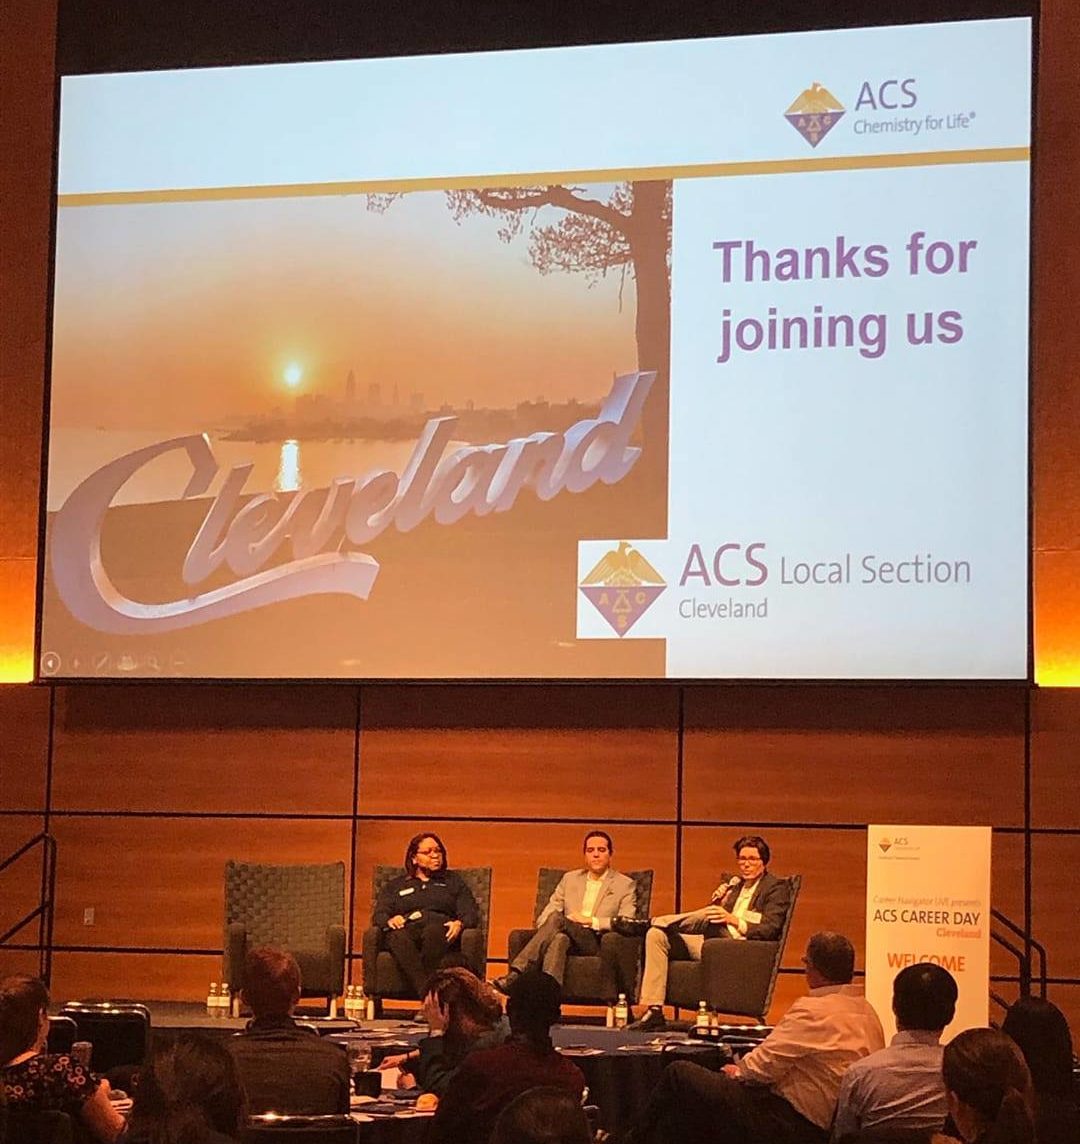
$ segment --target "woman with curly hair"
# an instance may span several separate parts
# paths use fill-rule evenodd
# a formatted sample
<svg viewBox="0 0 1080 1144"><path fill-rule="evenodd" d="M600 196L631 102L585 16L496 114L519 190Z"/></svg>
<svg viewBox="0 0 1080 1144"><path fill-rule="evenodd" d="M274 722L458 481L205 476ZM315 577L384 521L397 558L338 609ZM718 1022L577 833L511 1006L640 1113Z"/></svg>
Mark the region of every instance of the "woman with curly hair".
<svg viewBox="0 0 1080 1144"><path fill-rule="evenodd" d="M107 1081L96 1076L68 1055L47 1054L49 995L41 979L16 974L0 981L0 1084L7 1109L9 1139L18 1140L18 1120L42 1112L62 1112L71 1117L91 1140L111 1144L123 1131L124 1121L109 1099L110 1088Z"/></svg>

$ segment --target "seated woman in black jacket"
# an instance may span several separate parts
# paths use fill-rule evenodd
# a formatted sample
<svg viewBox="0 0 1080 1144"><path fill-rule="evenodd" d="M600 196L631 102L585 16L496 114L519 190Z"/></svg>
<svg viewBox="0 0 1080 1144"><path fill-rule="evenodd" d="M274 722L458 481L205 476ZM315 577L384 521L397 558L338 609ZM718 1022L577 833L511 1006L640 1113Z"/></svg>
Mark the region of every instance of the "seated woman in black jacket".
<svg viewBox="0 0 1080 1144"><path fill-rule="evenodd" d="M384 929L384 942L419 999L424 996L426 984L449 951L459 949L462 930L478 926L479 912L471 892L460 876L447 868L446 848L436 834L424 833L413 836L407 847L404 864L405 875L397 878L384 887L375 905L373 923Z"/></svg>

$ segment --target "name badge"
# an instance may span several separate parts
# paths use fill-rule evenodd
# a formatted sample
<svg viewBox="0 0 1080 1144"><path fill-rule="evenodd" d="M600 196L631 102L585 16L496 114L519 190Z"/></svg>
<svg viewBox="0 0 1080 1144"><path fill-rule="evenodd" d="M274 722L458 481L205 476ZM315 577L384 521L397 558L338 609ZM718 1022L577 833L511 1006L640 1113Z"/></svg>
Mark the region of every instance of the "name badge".
<svg viewBox="0 0 1080 1144"><path fill-rule="evenodd" d="M746 911L742 918L749 924L759 924L762 920L762 916L761 912L755 911Z"/></svg>
<svg viewBox="0 0 1080 1144"><path fill-rule="evenodd" d="M415 887L408 887L399 891L399 896L406 896L415 893Z"/></svg>

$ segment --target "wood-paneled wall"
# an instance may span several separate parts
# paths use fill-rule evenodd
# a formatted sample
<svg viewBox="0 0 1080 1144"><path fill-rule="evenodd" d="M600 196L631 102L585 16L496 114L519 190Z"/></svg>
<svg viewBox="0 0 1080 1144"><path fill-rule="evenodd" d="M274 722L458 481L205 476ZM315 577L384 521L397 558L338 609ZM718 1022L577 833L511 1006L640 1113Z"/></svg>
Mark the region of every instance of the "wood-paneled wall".
<svg viewBox="0 0 1080 1144"><path fill-rule="evenodd" d="M1035 692L1019 687L337 686L131 686L0 688L0 741L18 746L1 759L0 848L11 849L47 822L59 845L55 980L58 995L115 992L144 997L200 997L221 963L224 862L229 858L290 862L344 860L353 883L352 954L371 913L371 867L400 860L407 837L420 828L439 832L455 864L495 867L490 956L505 957L507 932L530 921L537 867L572 863L588 826L603 825L615 836L619 866L655 869L654 912L701 902L731 862L730 842L746 830L764 831L774 850L773 870L806 876L784 967L795 977L804 940L817 928L838 928L863 947L866 829L871 821L994 825L993 904L1022 924L1029 911L1036 936L1049 947L1054 997L1074 1011L1080 992L1072 879L1080 853L1080 821L1073 763L1080 740L1080 692ZM29 860L3 887L3 901L30 907L39 869ZM1014 980L1016 965L995 948L993 973ZM782 1006L799 983L785 982L776 1003Z"/></svg>
<svg viewBox="0 0 1080 1144"><path fill-rule="evenodd" d="M441 832L456 863L495 866L491 954L504 954L506 931L530 918L536 866L571 861L586 825L610 826L622 867L653 866L657 910L701 898L729 858L729 842L744 827L762 828L775 848L774 869L807 875L774 1014L799 991L798 947L815 927L836 926L862 942L865 824L875 820L992 824L995 828L993 904L1032 926L1051 954L1052 993L1080 1034L1080 958L1074 878L1080 857L1080 692L1001 687L194 687L0 687L0 855L48 824L60 843L55 989L62 996L120 992L135 997L201 997L220 964L223 862L229 857L308 861L344 858L355 883L353 950L369 913L371 865L399 859L405 838L421 825ZM0 234L0 678L26 677L33 624L48 271L55 10L47 0L9 0L0 7ZM1035 654L1037 679L1080 684L1080 326L1072 310L1080 289L1080 88L1074 0L1042 0L1037 145L1035 168L1034 389ZM0 925L36 899L39 871L32 859L0 875ZM0 972L34 963L27 954L4 952ZM994 970L1008 976L1012 967L996 956Z"/></svg>

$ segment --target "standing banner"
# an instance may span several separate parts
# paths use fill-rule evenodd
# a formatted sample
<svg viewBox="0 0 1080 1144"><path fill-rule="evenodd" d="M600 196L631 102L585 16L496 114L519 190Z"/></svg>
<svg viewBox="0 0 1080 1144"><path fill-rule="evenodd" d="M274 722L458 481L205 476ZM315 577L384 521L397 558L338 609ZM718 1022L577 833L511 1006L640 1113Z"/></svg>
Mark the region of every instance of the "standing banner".
<svg viewBox="0 0 1080 1144"><path fill-rule="evenodd" d="M906 966L927 962L945 967L956 979L959 991L955 1018L943 1037L946 1041L963 1029L988 1025L991 828L985 827L869 825L867 853L866 995L879 1015L888 1040L896 1030L891 1002L893 978Z"/></svg>

